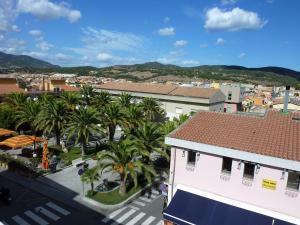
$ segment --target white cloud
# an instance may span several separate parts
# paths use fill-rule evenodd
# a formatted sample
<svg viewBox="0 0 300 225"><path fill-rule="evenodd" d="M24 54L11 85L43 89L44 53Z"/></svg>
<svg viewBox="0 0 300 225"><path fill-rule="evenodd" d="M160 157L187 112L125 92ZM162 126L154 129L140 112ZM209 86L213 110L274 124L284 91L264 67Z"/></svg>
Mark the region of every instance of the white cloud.
<svg viewBox="0 0 300 225"><path fill-rule="evenodd" d="M49 49L54 47L55 46L45 41L40 41L42 42L38 42L36 45L36 47L43 51L48 51Z"/></svg>
<svg viewBox="0 0 300 225"><path fill-rule="evenodd" d="M208 46L208 44L200 44L200 48L207 48Z"/></svg>
<svg viewBox="0 0 300 225"><path fill-rule="evenodd" d="M267 22L266 20L261 19L257 13L249 11L244 10L237 7L232 9L233 10L226 11L218 8L217 6L206 11L206 18L205 25L204 27L208 30L217 30L236 31L246 29L259 29L263 27Z"/></svg>
<svg viewBox="0 0 300 225"><path fill-rule="evenodd" d="M0 33L4 33L6 32L13 31L14 27L13 23L17 16L17 14L15 11L14 1L12 0L1 0L0 3Z"/></svg>
<svg viewBox="0 0 300 225"><path fill-rule="evenodd" d="M12 31L16 32L20 32L21 31L19 27L16 25L12 25L11 28Z"/></svg>
<svg viewBox="0 0 300 225"><path fill-rule="evenodd" d="M218 38L216 41L216 45L221 45L225 44L226 41L222 38Z"/></svg>
<svg viewBox="0 0 300 225"><path fill-rule="evenodd" d="M21 54L32 56L30 57L39 58L43 58L47 57L48 54L44 52L38 52L32 51L30 52L24 52Z"/></svg>
<svg viewBox="0 0 300 225"><path fill-rule="evenodd" d="M187 45L189 43L187 41L183 40L179 40L175 42L174 45L176 47L183 47Z"/></svg>
<svg viewBox="0 0 300 225"><path fill-rule="evenodd" d="M175 35L175 28L171 27L165 27L167 28L163 28L158 30L158 34L162 36L171 36Z"/></svg>
<svg viewBox="0 0 300 225"><path fill-rule="evenodd" d="M1 44L0 51L1 51L12 54L19 54L23 52L26 48L26 43L25 41L20 39L11 38L9 39L4 39Z"/></svg>
<svg viewBox="0 0 300 225"><path fill-rule="evenodd" d="M195 60L184 60L184 62L183 60L181 64L186 66L190 66L199 65L200 64L199 61Z"/></svg>
<svg viewBox="0 0 300 225"><path fill-rule="evenodd" d="M169 55L173 57L181 57L187 54L186 53L183 49L179 49L181 50L171 51L170 51Z"/></svg>
<svg viewBox="0 0 300 225"><path fill-rule="evenodd" d="M131 33L125 33L114 31L105 30L101 29L102 30L97 30L91 27L86 28L88 29L83 29L84 35L83 39L82 40L85 44L87 48L99 50L114 50L129 51L133 51L142 46L144 41L144 38L140 36L135 35Z"/></svg>
<svg viewBox="0 0 300 225"><path fill-rule="evenodd" d="M171 19L167 16L166 16L163 21L165 24L170 22Z"/></svg>
<svg viewBox="0 0 300 225"><path fill-rule="evenodd" d="M54 56L56 60L68 61L71 57L68 55L62 53L58 53Z"/></svg>
<svg viewBox="0 0 300 225"><path fill-rule="evenodd" d="M76 10L72 10L69 5L63 2L59 4L51 2L52 1L46 0L18 0L17 7L17 11L21 13L27 13L32 14L32 15L42 19L51 19L66 18L72 23L77 21L81 18L81 14L80 11Z"/></svg>
<svg viewBox="0 0 300 225"><path fill-rule="evenodd" d="M222 4L225 5L232 5L236 3L238 1L236 0L221 0Z"/></svg>
<svg viewBox="0 0 300 225"><path fill-rule="evenodd" d="M246 55L246 53L240 53L238 57L239 58L244 58Z"/></svg>
<svg viewBox="0 0 300 225"><path fill-rule="evenodd" d="M38 30L31 30L28 32L31 36L38 37L39 37L43 35L42 31Z"/></svg>
<svg viewBox="0 0 300 225"><path fill-rule="evenodd" d="M113 60L114 57L110 54L108 53L100 53L97 55L97 59L100 61L105 62Z"/></svg>

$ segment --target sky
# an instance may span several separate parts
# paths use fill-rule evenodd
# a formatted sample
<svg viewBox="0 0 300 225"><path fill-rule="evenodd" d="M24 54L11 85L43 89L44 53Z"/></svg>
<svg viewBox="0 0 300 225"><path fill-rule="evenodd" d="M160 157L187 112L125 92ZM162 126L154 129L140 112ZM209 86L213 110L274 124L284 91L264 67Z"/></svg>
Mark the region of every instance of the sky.
<svg viewBox="0 0 300 225"><path fill-rule="evenodd" d="M152 61L183 66L212 65L239 65L248 67L279 66L300 71L300 0L294 0L129 0L0 0L0 51L12 54L24 54L62 66L85 66L89 65L99 67L114 65L142 63Z"/></svg>

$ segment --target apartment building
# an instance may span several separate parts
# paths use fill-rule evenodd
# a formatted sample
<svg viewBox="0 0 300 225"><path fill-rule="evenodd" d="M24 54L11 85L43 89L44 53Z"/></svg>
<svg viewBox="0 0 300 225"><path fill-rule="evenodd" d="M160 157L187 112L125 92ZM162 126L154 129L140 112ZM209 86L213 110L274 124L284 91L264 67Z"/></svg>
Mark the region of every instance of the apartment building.
<svg viewBox="0 0 300 225"><path fill-rule="evenodd" d="M203 111L214 111L223 112L225 96L220 90L209 88L188 87L184 87L172 85L157 84L143 83L138 83L112 82L110 83L105 83L94 87L98 91L107 91L114 95L119 95L123 93L129 93L138 99L141 99L145 97L151 97L157 99L161 104L162 109L166 110L167 116L171 119L178 117L182 114L188 114L192 112Z"/></svg>
<svg viewBox="0 0 300 225"><path fill-rule="evenodd" d="M164 213L165 224L186 224L209 225L215 224L230 225L275 225L300 224L300 113L288 112L269 111L263 116L255 116L214 112L199 112L165 139L165 143L171 146L171 159L168 198L169 204Z"/></svg>
<svg viewBox="0 0 300 225"><path fill-rule="evenodd" d="M12 93L21 92L25 92L25 90L20 88L17 82L16 78L12 78L2 77L0 79L0 96L4 96L8 95Z"/></svg>
<svg viewBox="0 0 300 225"><path fill-rule="evenodd" d="M239 84L222 84L220 87L220 89L226 97L225 100L224 108L224 112L234 113L235 112L244 110L242 108L242 106L243 99L245 92L245 87L243 87Z"/></svg>

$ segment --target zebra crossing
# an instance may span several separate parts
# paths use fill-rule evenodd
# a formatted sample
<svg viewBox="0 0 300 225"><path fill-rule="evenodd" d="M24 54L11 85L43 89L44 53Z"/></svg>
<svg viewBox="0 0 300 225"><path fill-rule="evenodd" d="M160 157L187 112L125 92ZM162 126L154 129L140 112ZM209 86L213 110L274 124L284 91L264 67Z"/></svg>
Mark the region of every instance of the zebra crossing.
<svg viewBox="0 0 300 225"><path fill-rule="evenodd" d="M21 214L13 216L10 220L4 221L0 221L0 225L11 225L15 224L22 225L37 225L35 224L43 225L47 225L57 221L63 217L63 216L67 216L71 214L69 211L63 208L55 203L51 202L47 202L46 204L42 206L38 206L33 209L27 210Z"/></svg>
<svg viewBox="0 0 300 225"><path fill-rule="evenodd" d="M146 196L142 196L135 200L130 204L111 213L106 216L102 221L103 224L112 225L117 225L121 224L124 225L163 225L163 220L162 222L161 218L157 218L144 212L143 209L145 207L150 203L159 197L161 195L155 190L154 189L148 199Z"/></svg>

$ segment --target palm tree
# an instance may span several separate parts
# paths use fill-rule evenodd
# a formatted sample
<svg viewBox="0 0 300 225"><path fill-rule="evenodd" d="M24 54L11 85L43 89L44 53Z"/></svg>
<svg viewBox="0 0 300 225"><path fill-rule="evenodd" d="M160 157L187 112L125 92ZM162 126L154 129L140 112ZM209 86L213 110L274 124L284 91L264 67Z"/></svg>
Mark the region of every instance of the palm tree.
<svg viewBox="0 0 300 225"><path fill-rule="evenodd" d="M141 106L143 110L145 117L148 121L153 121L157 115L162 115L162 111L159 104L156 99L150 97L146 97L142 99Z"/></svg>
<svg viewBox="0 0 300 225"><path fill-rule="evenodd" d="M174 130L175 130L177 126L176 122L172 121L166 121L161 128L162 132L165 136L169 134Z"/></svg>
<svg viewBox="0 0 300 225"><path fill-rule="evenodd" d="M74 92L64 91L66 92L62 92L62 95L61 93L60 97L66 105L69 110L72 111L74 110L76 106L80 103L80 97L78 93Z"/></svg>
<svg viewBox="0 0 300 225"><path fill-rule="evenodd" d="M130 106L132 103L132 102L134 99L132 95L127 93L123 93L119 96L118 101L121 106L125 108Z"/></svg>
<svg viewBox="0 0 300 225"><path fill-rule="evenodd" d="M84 172L81 176L81 181L85 183L90 183L91 187L91 191L94 192L94 182L99 180L100 178L100 176L98 172L98 168L96 167L89 169Z"/></svg>
<svg viewBox="0 0 300 225"><path fill-rule="evenodd" d="M100 168L102 172L108 168L108 169L118 173L120 176L120 185L119 194L123 197L126 193L126 184L128 179L133 179L135 188L138 186L138 175L141 174L145 175L146 178L149 183L151 182L152 178L155 174L154 170L151 166L145 165L140 161L138 156L143 155L148 156L148 152L143 151L138 149L132 141L128 139L122 141L117 143L111 143L109 151L102 152L98 153L98 161Z"/></svg>
<svg viewBox="0 0 300 225"><path fill-rule="evenodd" d="M36 134L37 130L36 122L35 122L41 109L41 105L39 101L35 101L30 99L26 101L25 102L22 108L18 111L16 116L17 124L16 126L17 128L25 124L29 125L31 132L34 136Z"/></svg>
<svg viewBox="0 0 300 225"><path fill-rule="evenodd" d="M91 99L94 97L95 93L93 87L88 85L84 85L80 90L80 92L82 96L83 101L86 105L90 105Z"/></svg>
<svg viewBox="0 0 300 225"><path fill-rule="evenodd" d="M36 121L41 110L41 105L39 101L36 101L29 99L24 103L23 108L18 111L17 110L16 119L16 128L18 128L22 125L27 125L30 127L31 133L34 136L36 136L38 130L37 126ZM35 150L35 141L34 144L34 152Z"/></svg>
<svg viewBox="0 0 300 225"><path fill-rule="evenodd" d="M86 153L86 149L88 142L90 136L99 132L101 132L100 121L100 115L95 108L89 107L81 107L77 109L70 115L69 123L67 128L69 132L68 139L70 139L74 134L76 137L76 143L80 143L81 145L81 152L83 157Z"/></svg>
<svg viewBox="0 0 300 225"><path fill-rule="evenodd" d="M180 118L174 118L174 120L173 120L176 124L176 126L178 126L182 124L190 118L190 116L186 114L182 114L178 117Z"/></svg>
<svg viewBox="0 0 300 225"><path fill-rule="evenodd" d="M94 102L92 102L94 106L102 111L103 111L104 108L110 103L111 103L112 99L112 95L108 92L106 91L102 91L100 92L96 95L94 96L93 101Z"/></svg>
<svg viewBox="0 0 300 225"><path fill-rule="evenodd" d="M6 100L8 104L8 105L12 106L15 110L18 110L23 107L26 101L27 95L23 93L19 92L15 93L13 93L8 96Z"/></svg>
<svg viewBox="0 0 300 225"><path fill-rule="evenodd" d="M136 133L133 137L138 148L149 153L149 155L154 152L158 153L162 156L168 159L169 158L167 154L167 153L160 149L163 147L164 134L161 132L161 128L156 124L151 122L146 121L148 122L145 122L137 129ZM149 158L144 158L145 163L149 165Z"/></svg>
<svg viewBox="0 0 300 225"><path fill-rule="evenodd" d="M113 140L115 133L116 128L119 124L120 127L123 123L124 119L124 113L121 108L118 104L113 102L105 107L105 108L103 116L104 124L108 129L109 133L109 141L113 141Z"/></svg>
<svg viewBox="0 0 300 225"><path fill-rule="evenodd" d="M48 103L55 100L53 95L50 95L46 93L47 94L42 94L38 99L41 104L46 107L47 107Z"/></svg>
<svg viewBox="0 0 300 225"><path fill-rule="evenodd" d="M60 141L62 133L64 132L67 124L67 107L65 103L61 101L50 100L48 103L42 110L39 114L35 122L36 122L37 129L38 128L49 134L53 132L54 132L56 139L56 145L60 145Z"/></svg>
<svg viewBox="0 0 300 225"><path fill-rule="evenodd" d="M131 135L135 134L135 130L139 127L144 120L144 116L142 110L140 106L136 104L132 104L127 108L125 108L124 113L125 111L125 116L124 127L127 134L131 134Z"/></svg>

